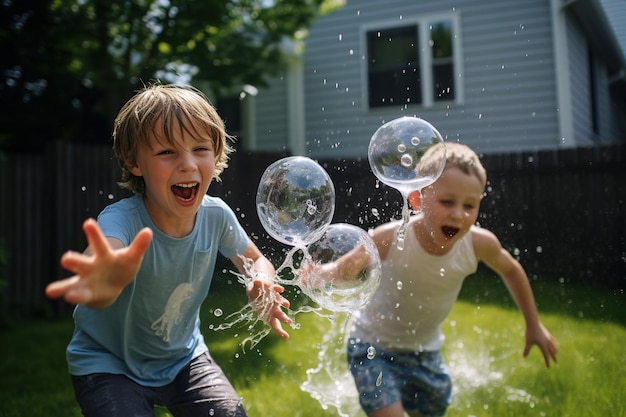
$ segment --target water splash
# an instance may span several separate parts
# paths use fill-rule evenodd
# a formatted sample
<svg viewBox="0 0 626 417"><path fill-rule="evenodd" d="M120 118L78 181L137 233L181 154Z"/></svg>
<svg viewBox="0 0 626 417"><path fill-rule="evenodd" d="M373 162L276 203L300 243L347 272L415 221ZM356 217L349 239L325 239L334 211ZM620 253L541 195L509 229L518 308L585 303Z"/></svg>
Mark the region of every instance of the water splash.
<svg viewBox="0 0 626 417"><path fill-rule="evenodd" d="M296 309L287 309L286 313L292 320L292 328L300 328L295 318L298 314L312 312L322 317L331 316L325 311L336 312L354 311L366 304L375 293L380 283L381 269L380 257L374 243L365 231L355 226L340 224L330 225L320 240L306 247L293 247L286 253L284 261L277 269L273 282L286 288L295 287L297 291L315 302L317 306L306 305L300 306ZM227 316L222 324L209 327L214 331L229 329L235 326L244 328L249 334L240 345L244 348L252 349L266 336L272 331L269 322L272 312L276 305L282 305L283 296L275 291L267 291L262 287L257 297L249 302L238 311ZM329 278L324 266L333 264L337 260L355 251L361 254L358 272L353 279L347 280L342 277ZM230 271L244 287L250 288L257 276L252 260L242 257L244 273ZM306 268L300 269L305 264Z"/></svg>
<svg viewBox="0 0 626 417"><path fill-rule="evenodd" d="M324 410L334 408L341 417L365 417L365 413L361 409L358 399L358 393L347 363L345 342L349 320L349 316L346 312L335 316L331 321L329 329L325 333L317 356L318 360L317 367L306 370L307 380L300 385L301 390L308 393L319 402Z"/></svg>

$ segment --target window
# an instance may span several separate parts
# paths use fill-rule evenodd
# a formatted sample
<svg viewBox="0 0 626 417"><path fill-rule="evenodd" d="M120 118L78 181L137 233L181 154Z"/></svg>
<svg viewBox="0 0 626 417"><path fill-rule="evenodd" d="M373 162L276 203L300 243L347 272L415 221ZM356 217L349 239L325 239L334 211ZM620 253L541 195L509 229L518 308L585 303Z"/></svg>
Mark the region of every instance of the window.
<svg viewBox="0 0 626 417"><path fill-rule="evenodd" d="M393 105L400 103L421 103L420 72L419 60L417 47L418 41L418 32L414 25L405 27L371 31L367 32L368 58L368 80L369 102L370 107L377 107Z"/></svg>
<svg viewBox="0 0 626 417"><path fill-rule="evenodd" d="M403 105L420 105L429 106L436 102L458 101L460 96L455 75L459 73L456 63L458 54L455 33L457 32L454 18L450 17L439 19L423 19L402 25L375 27L365 30L365 39L367 54L367 83L369 108L376 108Z"/></svg>
<svg viewBox="0 0 626 417"><path fill-rule="evenodd" d="M450 21L440 21L429 26L430 37L429 44L432 55L433 93L433 100L438 101L453 100L455 91L454 84L454 70L452 50L452 26Z"/></svg>

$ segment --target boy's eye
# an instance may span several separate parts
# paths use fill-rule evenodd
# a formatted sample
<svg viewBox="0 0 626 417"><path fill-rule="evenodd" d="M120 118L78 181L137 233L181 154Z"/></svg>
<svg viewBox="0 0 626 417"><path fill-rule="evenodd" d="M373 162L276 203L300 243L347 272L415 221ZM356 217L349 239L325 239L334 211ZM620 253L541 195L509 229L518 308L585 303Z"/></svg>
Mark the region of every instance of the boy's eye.
<svg viewBox="0 0 626 417"><path fill-rule="evenodd" d="M173 151L165 149L163 150L161 150L156 153L156 155L168 155L173 153Z"/></svg>

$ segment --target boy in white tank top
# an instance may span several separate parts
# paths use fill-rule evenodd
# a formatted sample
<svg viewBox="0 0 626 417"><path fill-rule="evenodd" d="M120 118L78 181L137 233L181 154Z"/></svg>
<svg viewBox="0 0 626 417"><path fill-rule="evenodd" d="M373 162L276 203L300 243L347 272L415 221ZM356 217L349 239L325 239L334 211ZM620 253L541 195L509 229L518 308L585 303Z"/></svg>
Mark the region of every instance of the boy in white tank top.
<svg viewBox="0 0 626 417"><path fill-rule="evenodd" d="M430 416L443 416L451 400L451 379L439 353L444 339L440 328L456 300L465 277L475 272L480 260L501 276L523 315L526 323L526 340L523 354L527 356L532 346L537 345L543 354L546 368L557 358L557 342L540 321L533 294L524 269L502 246L494 234L475 225L486 182L486 173L476 154L467 146L456 143L445 143L445 153L442 144L431 147L419 162L427 171L430 165L438 166L442 158L446 158L445 170L436 182L422 190L419 215L410 217L403 250L397 249L396 236L400 221L392 222L376 227L372 236L382 260L382 277L380 286L371 301L353 315L348 344L348 361L358 389L361 406L370 417ZM332 265L325 265L322 272L326 279L351 279L362 269L359 260L363 260L358 248Z"/></svg>

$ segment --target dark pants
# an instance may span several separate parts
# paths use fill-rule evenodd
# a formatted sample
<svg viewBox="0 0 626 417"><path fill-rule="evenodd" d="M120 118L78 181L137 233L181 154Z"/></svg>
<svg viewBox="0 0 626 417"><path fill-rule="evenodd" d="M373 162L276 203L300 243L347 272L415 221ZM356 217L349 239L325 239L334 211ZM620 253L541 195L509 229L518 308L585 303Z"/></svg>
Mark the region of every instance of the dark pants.
<svg viewBox="0 0 626 417"><path fill-rule="evenodd" d="M85 417L151 417L155 416L154 405L165 406L176 417L247 417L239 397L219 366L212 359L209 355L204 354L191 361L170 384L160 387L149 387L143 386L123 375L101 373L82 376L72 376L72 382L77 400Z"/></svg>

